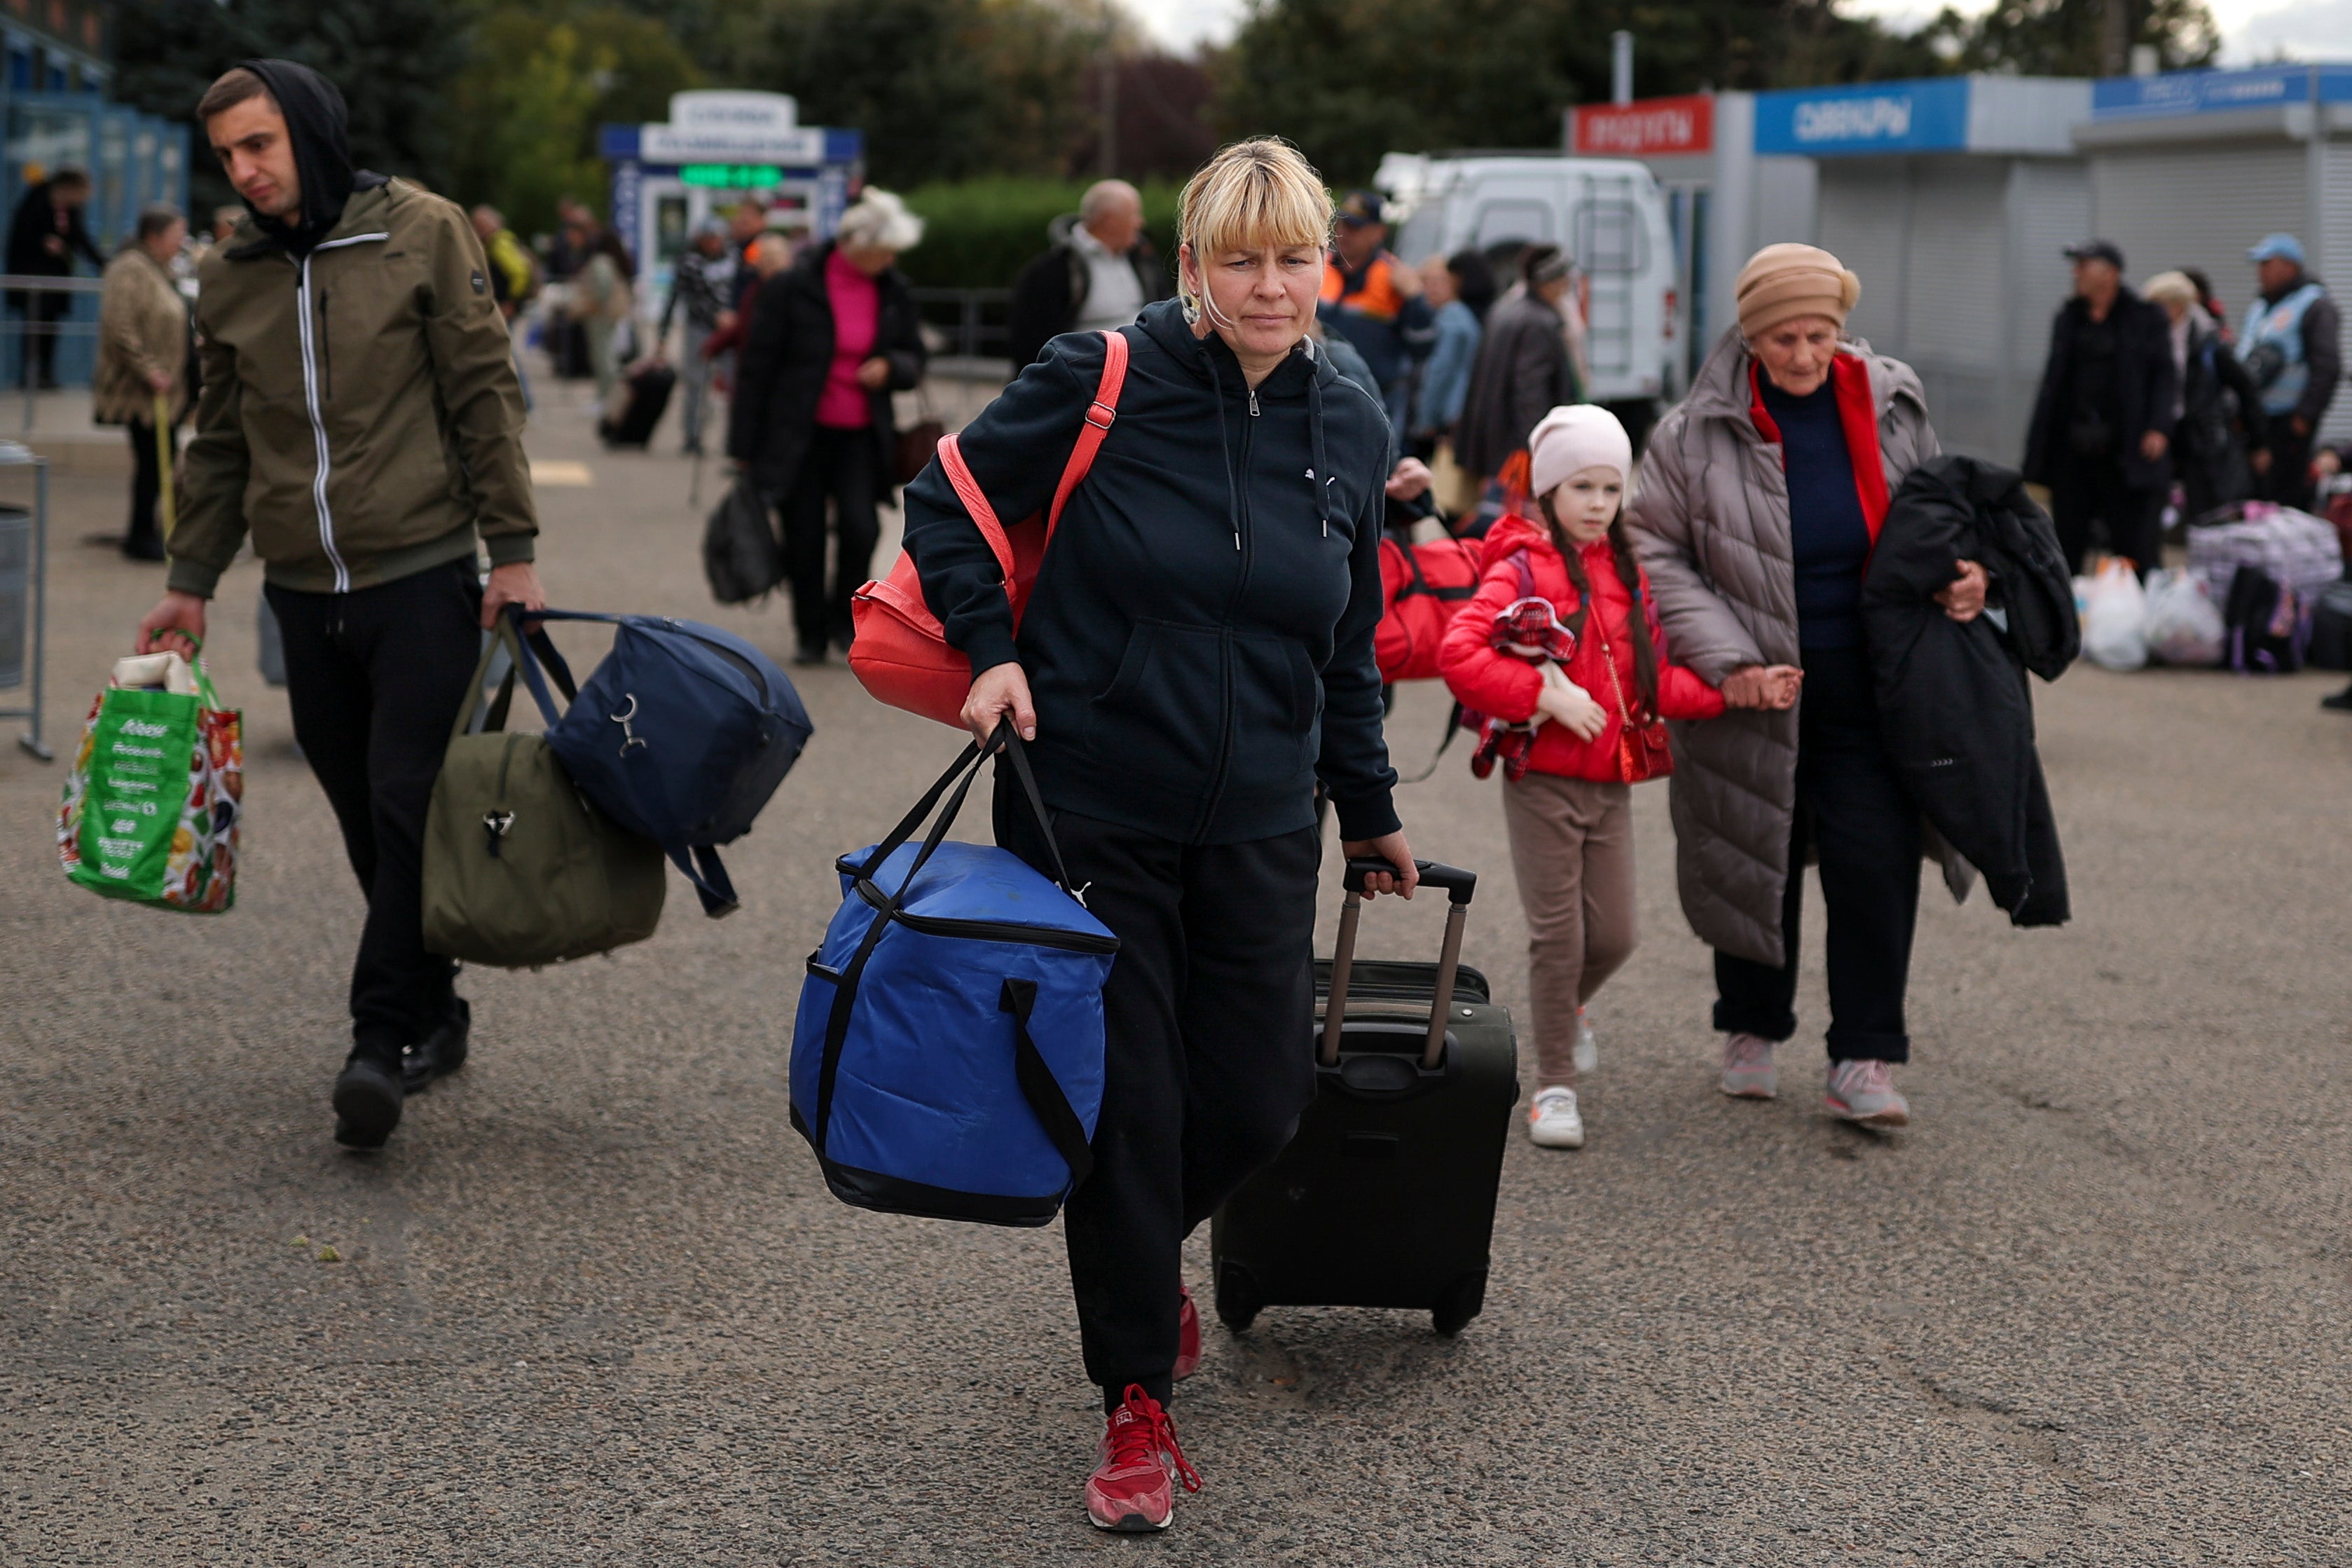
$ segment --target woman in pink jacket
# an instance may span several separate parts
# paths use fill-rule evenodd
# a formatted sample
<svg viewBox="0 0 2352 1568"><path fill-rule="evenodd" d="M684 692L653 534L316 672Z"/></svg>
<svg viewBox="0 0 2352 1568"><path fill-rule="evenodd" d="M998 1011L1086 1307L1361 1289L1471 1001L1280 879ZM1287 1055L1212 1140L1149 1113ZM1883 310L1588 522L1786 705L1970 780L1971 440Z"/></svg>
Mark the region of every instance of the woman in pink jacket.
<svg viewBox="0 0 2352 1568"><path fill-rule="evenodd" d="M1644 577L1625 535L1622 504L1632 468L1631 441L1613 415L1595 405L1555 407L1530 436L1531 489L1539 521L1507 514L1486 535L1480 586L1441 645L1440 669L1450 689L1512 752L1503 795L1517 880L1530 934L1530 984L1538 1066L1528 1134L1538 1146L1580 1148L1585 1138L1573 1085L1595 1051L1583 1006L1636 945L1630 784L1671 772L1663 719L1705 720L1723 712L1726 697L1669 658ZM1758 706L1786 707L1795 700L1796 672L1772 669Z"/></svg>

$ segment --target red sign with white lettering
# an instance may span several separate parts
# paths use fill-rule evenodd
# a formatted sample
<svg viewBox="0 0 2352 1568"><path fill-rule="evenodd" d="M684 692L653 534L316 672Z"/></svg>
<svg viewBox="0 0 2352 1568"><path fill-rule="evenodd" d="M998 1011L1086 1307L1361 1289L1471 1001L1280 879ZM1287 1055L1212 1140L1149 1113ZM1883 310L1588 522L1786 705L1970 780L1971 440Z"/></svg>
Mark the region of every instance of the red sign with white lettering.
<svg viewBox="0 0 2352 1568"><path fill-rule="evenodd" d="M1627 105L1580 106L1574 110L1574 152L1580 154L1626 157L1664 156L1700 153L1711 151L1713 139L1713 96L1702 94L1638 100Z"/></svg>

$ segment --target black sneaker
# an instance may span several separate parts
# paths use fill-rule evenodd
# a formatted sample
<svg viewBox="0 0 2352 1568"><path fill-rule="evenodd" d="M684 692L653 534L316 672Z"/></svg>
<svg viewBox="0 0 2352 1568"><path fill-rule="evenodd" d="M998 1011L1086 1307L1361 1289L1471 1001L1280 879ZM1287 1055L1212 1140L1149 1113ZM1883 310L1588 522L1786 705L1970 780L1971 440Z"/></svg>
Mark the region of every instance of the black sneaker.
<svg viewBox="0 0 2352 1568"><path fill-rule="evenodd" d="M452 1009L443 1023L422 1042L404 1047L402 1076L405 1094L413 1095L423 1091L437 1079L461 1070L467 1058L470 1024L470 1005L464 997L452 997Z"/></svg>
<svg viewBox="0 0 2352 1568"><path fill-rule="evenodd" d="M816 667L824 665L827 661L827 648L822 642L814 645L803 645L796 651L793 661L796 666L806 667Z"/></svg>
<svg viewBox="0 0 2352 1568"><path fill-rule="evenodd" d="M354 1050L336 1081L331 1099L337 1116L334 1139L349 1148L371 1150L381 1147L399 1123L405 1097L399 1067L374 1055Z"/></svg>
<svg viewBox="0 0 2352 1568"><path fill-rule="evenodd" d="M2352 712L2352 686L2348 686L2345 690L2322 698L2320 703L2321 708L2332 710Z"/></svg>

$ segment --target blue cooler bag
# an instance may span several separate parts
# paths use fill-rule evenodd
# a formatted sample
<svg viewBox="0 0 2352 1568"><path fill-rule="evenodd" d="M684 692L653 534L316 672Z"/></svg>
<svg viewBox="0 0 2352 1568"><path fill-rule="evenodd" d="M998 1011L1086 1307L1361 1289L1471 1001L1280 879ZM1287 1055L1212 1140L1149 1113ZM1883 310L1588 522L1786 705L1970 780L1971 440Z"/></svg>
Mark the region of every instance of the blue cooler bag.
<svg viewBox="0 0 2352 1568"><path fill-rule="evenodd" d="M617 627L611 651L579 688L579 698L547 732L547 741L580 790L620 826L656 842L696 887L707 915L731 914L740 902L713 847L741 837L793 764L813 731L792 682L760 648L725 629L680 618L542 610L530 613L535 620L605 622Z"/></svg>
<svg viewBox="0 0 2352 1568"><path fill-rule="evenodd" d="M1101 1107L1106 1034L1102 994L1119 943L1070 893L1055 851L1058 885L1003 848L943 841L985 759L1007 749L1030 807L1053 838L1025 758L1008 725L985 747L973 743L883 842L837 860L845 900L806 968L791 1058L792 1121L814 1149L832 1193L845 1203L879 1211L1029 1227L1046 1224L1092 1165L1088 1145ZM919 846L909 840L952 785L954 793Z"/></svg>

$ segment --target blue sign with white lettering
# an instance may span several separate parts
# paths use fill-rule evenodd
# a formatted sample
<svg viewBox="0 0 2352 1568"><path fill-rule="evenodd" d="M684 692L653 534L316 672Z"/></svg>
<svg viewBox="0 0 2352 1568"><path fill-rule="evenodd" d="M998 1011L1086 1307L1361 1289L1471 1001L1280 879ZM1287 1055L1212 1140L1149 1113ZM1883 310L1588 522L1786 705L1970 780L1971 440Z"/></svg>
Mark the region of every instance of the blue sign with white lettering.
<svg viewBox="0 0 2352 1568"><path fill-rule="evenodd" d="M1864 84L1852 87L1781 90L1759 94L1755 101L1754 151L1765 154L1831 155L1964 150L1968 143L1969 81L1958 77Z"/></svg>
<svg viewBox="0 0 2352 1568"><path fill-rule="evenodd" d="M2352 102L2352 66L2289 65L2237 70L2177 72L2155 76L2103 79L2093 84L2094 120L2165 117L2234 111L2309 103L2315 76L2322 102Z"/></svg>

